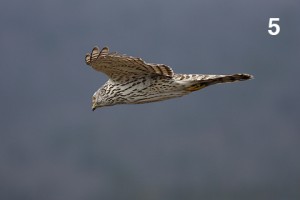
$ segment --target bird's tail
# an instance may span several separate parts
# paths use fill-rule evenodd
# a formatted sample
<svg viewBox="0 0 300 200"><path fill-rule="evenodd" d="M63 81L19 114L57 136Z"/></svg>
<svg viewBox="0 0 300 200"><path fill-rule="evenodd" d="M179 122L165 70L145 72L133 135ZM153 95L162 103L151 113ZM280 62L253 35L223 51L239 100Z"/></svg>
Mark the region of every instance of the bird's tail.
<svg viewBox="0 0 300 200"><path fill-rule="evenodd" d="M253 76L248 74L233 74L231 75L199 75L199 77L194 77L196 78L195 82L186 88L186 90L190 91L194 91L199 90L205 87L216 84L221 83L228 83L237 81L241 81L248 80L253 78Z"/></svg>

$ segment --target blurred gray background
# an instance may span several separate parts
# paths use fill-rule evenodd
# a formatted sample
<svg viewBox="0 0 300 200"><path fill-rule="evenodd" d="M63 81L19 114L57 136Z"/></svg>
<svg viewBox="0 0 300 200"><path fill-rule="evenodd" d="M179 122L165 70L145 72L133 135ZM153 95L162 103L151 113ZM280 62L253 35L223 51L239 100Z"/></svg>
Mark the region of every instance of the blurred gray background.
<svg viewBox="0 0 300 200"><path fill-rule="evenodd" d="M0 199L7 200L56 200L137 199L156 200L209 199L213 200L236 199L273 199L300 199L300 126L299 122L300 100L299 78L300 68L300 2L295 0L264 0L244 1L232 0L140 1L136 0L82 1L29 1L2 1L0 8L1 107L0 162ZM181 98L151 104L114 106L91 111L91 96L107 79L104 75L93 70L84 64L84 57L95 45L108 46L114 51L140 57L149 62L167 64L179 73L193 73L216 74L249 73L255 76L254 80L231 84L217 85ZM280 17L280 35L272 36L268 34L268 22L270 17Z"/></svg>

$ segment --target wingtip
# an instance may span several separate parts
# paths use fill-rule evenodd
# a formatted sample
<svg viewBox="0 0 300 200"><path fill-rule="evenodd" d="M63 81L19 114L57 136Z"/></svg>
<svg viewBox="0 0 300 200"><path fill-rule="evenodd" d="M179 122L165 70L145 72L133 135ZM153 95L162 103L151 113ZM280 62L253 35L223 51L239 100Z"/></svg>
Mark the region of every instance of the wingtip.
<svg viewBox="0 0 300 200"><path fill-rule="evenodd" d="M85 61L87 65L90 65L91 61L91 56L88 52L85 57Z"/></svg>
<svg viewBox="0 0 300 200"><path fill-rule="evenodd" d="M109 51L109 49L106 45L105 48L104 46L100 52L100 56L104 56L108 55Z"/></svg>
<svg viewBox="0 0 300 200"><path fill-rule="evenodd" d="M105 45L102 49L102 51L105 50L109 51L108 50L110 49L106 46Z"/></svg>
<svg viewBox="0 0 300 200"><path fill-rule="evenodd" d="M85 61L87 65L91 65L91 63L97 59L98 59L99 56L103 57L107 55L108 55L109 51L109 48L107 46L103 47L101 51L100 50L98 46L95 46L92 50L92 52L91 53L87 53L85 57Z"/></svg>
<svg viewBox="0 0 300 200"><path fill-rule="evenodd" d="M98 46L94 46L93 50L92 48L92 53L94 51L98 51L99 53L99 47Z"/></svg>
<svg viewBox="0 0 300 200"><path fill-rule="evenodd" d="M99 49L98 46L96 46L92 49L91 58L92 61L98 58L100 51L99 53Z"/></svg>

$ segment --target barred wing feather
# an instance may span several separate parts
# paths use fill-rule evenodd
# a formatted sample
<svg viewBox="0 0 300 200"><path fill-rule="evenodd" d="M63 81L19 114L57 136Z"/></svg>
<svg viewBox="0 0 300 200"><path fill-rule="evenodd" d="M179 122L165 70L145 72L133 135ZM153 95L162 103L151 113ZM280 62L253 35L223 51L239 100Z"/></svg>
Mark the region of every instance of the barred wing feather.
<svg viewBox="0 0 300 200"><path fill-rule="evenodd" d="M94 47L91 53L86 55L85 60L86 64L92 66L92 68L96 70L104 73L108 76L113 79L114 77L123 76L132 76L139 75L143 76L148 75L159 75L167 77L171 77L174 75L173 70L169 67L165 65L161 64L155 64L147 63L140 58L133 57L116 53L109 53L108 47L104 47L100 52L98 47Z"/></svg>

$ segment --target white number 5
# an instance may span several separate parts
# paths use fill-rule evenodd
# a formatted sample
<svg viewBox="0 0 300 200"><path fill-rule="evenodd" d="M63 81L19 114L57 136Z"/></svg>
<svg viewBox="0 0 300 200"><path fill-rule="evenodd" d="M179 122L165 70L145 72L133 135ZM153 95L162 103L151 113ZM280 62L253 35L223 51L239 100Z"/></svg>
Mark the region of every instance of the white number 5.
<svg viewBox="0 0 300 200"><path fill-rule="evenodd" d="M268 31L270 35L275 35L279 34L280 30L280 26L276 23L273 22L279 22L280 19L278 18L270 18L269 21L269 29ZM274 32L272 29L270 29L274 27L275 28Z"/></svg>

